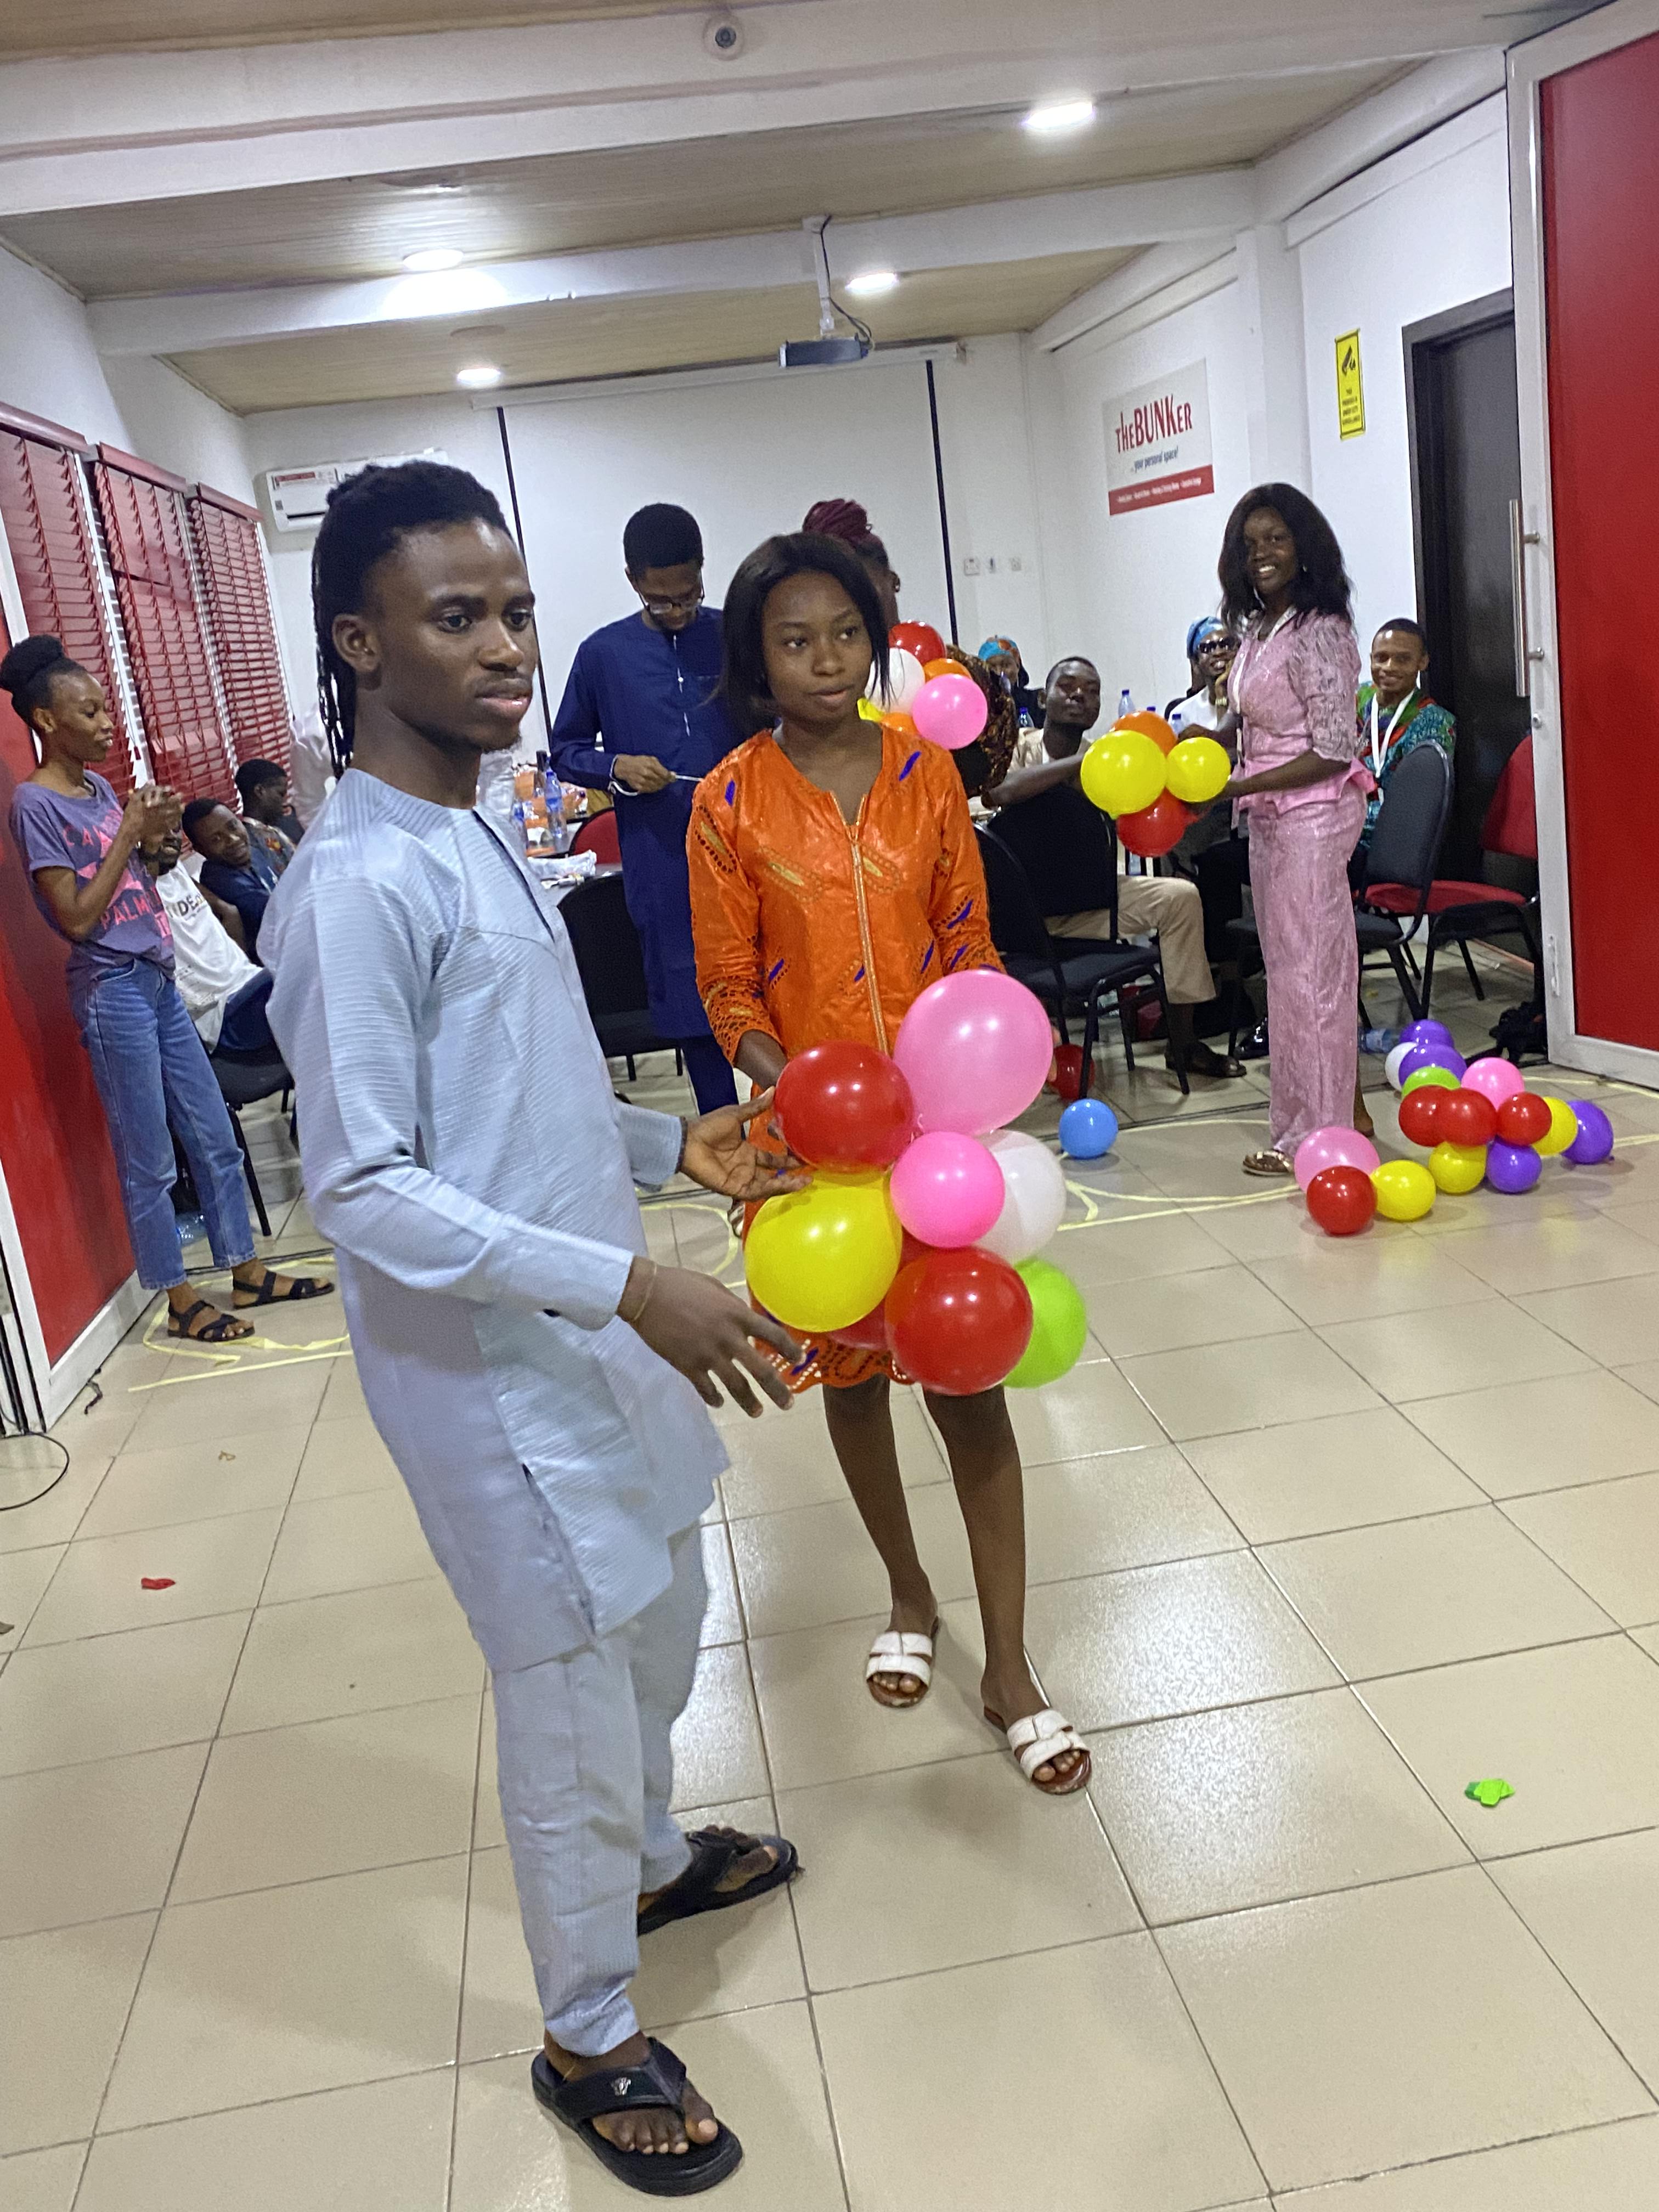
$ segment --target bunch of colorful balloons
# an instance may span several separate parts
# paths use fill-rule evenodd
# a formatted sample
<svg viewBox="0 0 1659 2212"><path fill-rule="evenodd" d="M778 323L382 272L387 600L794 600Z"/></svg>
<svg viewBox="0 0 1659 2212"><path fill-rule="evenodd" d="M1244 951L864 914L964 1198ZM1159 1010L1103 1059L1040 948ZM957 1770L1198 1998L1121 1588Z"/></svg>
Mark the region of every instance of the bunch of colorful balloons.
<svg viewBox="0 0 1659 2212"><path fill-rule="evenodd" d="M1510 1195L1530 1190L1540 1179L1542 1158L1559 1154L1572 1165L1596 1165L1613 1152L1613 1132L1605 1111L1590 1101L1565 1101L1528 1091L1522 1073L1504 1058L1489 1054L1466 1064L1445 1025L1426 1019L1410 1025L1385 1065L1389 1079L1401 1093L1398 1122L1404 1139L1428 1152L1427 1161L1398 1160L1380 1164L1374 1146L1352 1129L1329 1128L1315 1133L1298 1149L1294 1168L1314 1218L1331 1235L1349 1235L1364 1228L1376 1212L1395 1219L1413 1220L1430 1212L1438 1193L1465 1194L1484 1182Z"/></svg>
<svg viewBox="0 0 1659 2212"><path fill-rule="evenodd" d="M1083 790L1097 806L1116 818L1118 836L1127 849L1144 857L1157 857L1172 849L1194 817L1194 811L1217 799L1231 774L1232 763L1218 741L1205 734L1182 738L1161 714L1139 711L1125 716L1087 747L1079 774Z"/></svg>
<svg viewBox="0 0 1659 2212"><path fill-rule="evenodd" d="M920 736L953 751L973 743L984 731L989 712L985 695L963 665L949 657L939 632L930 624L906 622L896 625L890 634L889 682L884 705L872 702L877 719L904 738Z"/></svg>
<svg viewBox="0 0 1659 2212"><path fill-rule="evenodd" d="M766 1200L756 1214L745 1241L746 1279L757 1302L789 1328L891 1354L900 1369L927 1389L952 1395L1050 1382L1077 1362L1087 1333L1083 1298L1064 1273L1036 1255L1056 1231L1066 1206L1066 1187L1058 1158L1037 1139L1004 1127L1034 1102L1048 1074L1052 1048L1048 1014L1025 987L994 970L967 970L941 979L918 997L902 1023L890 1058L859 1042L826 1042L792 1059L779 1079L775 1111L784 1140L814 1171L808 1188Z"/></svg>

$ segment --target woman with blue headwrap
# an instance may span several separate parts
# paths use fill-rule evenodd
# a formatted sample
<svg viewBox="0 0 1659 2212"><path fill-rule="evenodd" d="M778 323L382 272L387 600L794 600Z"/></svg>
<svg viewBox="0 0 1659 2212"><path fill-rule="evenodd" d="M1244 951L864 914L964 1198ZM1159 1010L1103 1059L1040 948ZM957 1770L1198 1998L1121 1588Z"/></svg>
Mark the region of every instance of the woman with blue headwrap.
<svg viewBox="0 0 1659 2212"><path fill-rule="evenodd" d="M1193 623L1187 632L1185 647L1193 679L1186 694L1170 702L1164 710L1166 718L1179 711L1184 728L1212 730L1218 728L1227 709L1226 681L1237 647L1237 637L1219 617L1209 615Z"/></svg>

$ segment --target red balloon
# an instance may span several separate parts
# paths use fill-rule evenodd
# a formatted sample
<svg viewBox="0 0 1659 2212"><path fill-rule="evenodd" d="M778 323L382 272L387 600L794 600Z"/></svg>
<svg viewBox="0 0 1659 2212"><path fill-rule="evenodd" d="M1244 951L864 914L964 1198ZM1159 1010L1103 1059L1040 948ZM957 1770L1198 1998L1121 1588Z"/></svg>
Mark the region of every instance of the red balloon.
<svg viewBox="0 0 1659 2212"><path fill-rule="evenodd" d="M1411 1143L1430 1149L1441 1139L1440 1103L1449 1094L1444 1088L1425 1085L1401 1098L1399 1109L1399 1125L1402 1135Z"/></svg>
<svg viewBox="0 0 1659 2212"><path fill-rule="evenodd" d="M1010 1265L986 1251L971 1247L934 1251L901 1269L885 1299L889 1345L898 1364L926 1389L949 1395L968 1395L988 1390L1001 1382L1022 1358L1030 1338L1034 1310L1026 1285Z"/></svg>
<svg viewBox="0 0 1659 2212"><path fill-rule="evenodd" d="M1531 1146L1548 1133L1551 1123L1551 1111L1547 1101L1537 1094L1523 1091L1506 1098L1498 1109L1498 1134L1504 1142L1516 1146Z"/></svg>
<svg viewBox="0 0 1659 2212"><path fill-rule="evenodd" d="M890 632L890 647L911 652L926 667L927 663L945 657L945 643L936 629L927 623L905 621L895 625Z"/></svg>
<svg viewBox="0 0 1659 2212"><path fill-rule="evenodd" d="M1498 1125L1498 1111L1483 1093L1462 1087L1441 1092L1441 1106L1437 1120L1437 1140L1469 1147L1488 1145L1497 1135Z"/></svg>
<svg viewBox="0 0 1659 2212"><path fill-rule="evenodd" d="M890 1166L907 1146L914 1132L915 1112L908 1082L892 1060L869 1045L852 1041L834 1041L811 1048L790 1060L777 1079L775 1111L784 1138L793 1152L813 1166L838 1170Z"/></svg>
<svg viewBox="0 0 1659 2212"><path fill-rule="evenodd" d="M1306 1194L1309 1213L1323 1231L1330 1236L1350 1236L1365 1229L1376 1212L1376 1195L1370 1176L1359 1168L1340 1165L1325 1169L1310 1180Z"/></svg>
<svg viewBox="0 0 1659 2212"><path fill-rule="evenodd" d="M1054 1087L1063 1102L1069 1103L1080 1097L1084 1064L1083 1050L1080 1045L1069 1044L1055 1047L1055 1073Z"/></svg>
<svg viewBox="0 0 1659 2212"><path fill-rule="evenodd" d="M1149 806L1134 813L1119 817L1116 823L1117 835L1126 849L1140 856L1152 858L1165 854L1177 843L1194 817L1190 810L1166 790Z"/></svg>
<svg viewBox="0 0 1659 2212"><path fill-rule="evenodd" d="M884 1303L860 1320L829 1333L832 1341L861 1349L885 1352L889 1348Z"/></svg>

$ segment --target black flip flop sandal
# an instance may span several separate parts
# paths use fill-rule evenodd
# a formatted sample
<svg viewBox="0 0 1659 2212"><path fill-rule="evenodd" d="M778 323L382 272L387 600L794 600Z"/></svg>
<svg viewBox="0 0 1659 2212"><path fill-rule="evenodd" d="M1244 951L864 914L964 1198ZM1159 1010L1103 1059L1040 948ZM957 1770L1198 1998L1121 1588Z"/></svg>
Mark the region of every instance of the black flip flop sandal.
<svg viewBox="0 0 1659 2212"><path fill-rule="evenodd" d="M244 1311L254 1307L301 1302L330 1294L334 1285L322 1279L301 1277L290 1278L291 1289L279 1295L273 1287L279 1279L277 1270L268 1267L257 1290L239 1310ZM233 1298L239 1296L249 1286L239 1284L233 1286Z"/></svg>
<svg viewBox="0 0 1659 2212"><path fill-rule="evenodd" d="M238 1318L235 1314L212 1308L209 1301L199 1299L181 1312L169 1311L167 1334L171 1338L204 1344L215 1345L243 1340L251 1331L234 1327ZM200 1330L192 1331L189 1324L204 1311L217 1311L217 1319Z"/></svg>
<svg viewBox="0 0 1659 2212"><path fill-rule="evenodd" d="M631 2110L666 2110L682 2113L687 2075L684 2063L661 2042L651 2038L647 2061L568 2081L556 2075L543 2051L532 2059L530 2079L538 2101L586 2144L612 2175L635 2191L663 2197L684 2197L711 2190L736 2170L744 2156L740 2142L722 2122L712 2143L692 2143L684 2154L629 2152L620 2149L599 2133L592 2123L600 2118Z"/></svg>
<svg viewBox="0 0 1659 2212"><path fill-rule="evenodd" d="M693 1855L690 1867L646 1911L638 1915L637 1933L641 1936L676 1922L734 1906L763 1895L787 1883L800 1869L796 1847L781 1836L757 1837L725 1833L714 1829L702 1829L686 1837ZM722 1892L718 1887L737 1861L764 1845L778 1854L774 1865L738 1888Z"/></svg>

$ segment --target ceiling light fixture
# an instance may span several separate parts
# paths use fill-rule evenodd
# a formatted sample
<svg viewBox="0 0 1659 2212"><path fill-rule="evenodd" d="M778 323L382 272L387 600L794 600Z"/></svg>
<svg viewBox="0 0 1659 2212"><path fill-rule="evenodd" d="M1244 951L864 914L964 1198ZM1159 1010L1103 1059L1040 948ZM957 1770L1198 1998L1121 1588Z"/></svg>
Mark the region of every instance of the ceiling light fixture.
<svg viewBox="0 0 1659 2212"><path fill-rule="evenodd" d="M418 274L435 273L453 269L460 264L465 257L459 249L444 246L434 246L413 251L403 256L401 264L405 270Z"/></svg>
<svg viewBox="0 0 1659 2212"><path fill-rule="evenodd" d="M467 389L483 389L494 386L502 380L504 372L499 365L492 363L478 363L463 367L456 372L456 382Z"/></svg>
<svg viewBox="0 0 1659 2212"><path fill-rule="evenodd" d="M879 296L896 289L900 281L897 272L890 270L875 270L859 274L847 280L845 289L854 296L862 298Z"/></svg>
<svg viewBox="0 0 1659 2212"><path fill-rule="evenodd" d="M1059 135L1084 128L1095 120L1097 113L1096 103L1091 99L1079 99L1034 107L1023 118L1023 127L1028 131L1039 135Z"/></svg>

